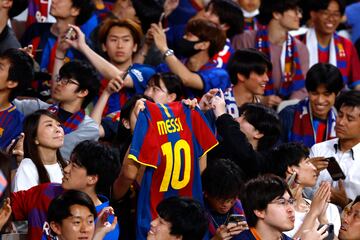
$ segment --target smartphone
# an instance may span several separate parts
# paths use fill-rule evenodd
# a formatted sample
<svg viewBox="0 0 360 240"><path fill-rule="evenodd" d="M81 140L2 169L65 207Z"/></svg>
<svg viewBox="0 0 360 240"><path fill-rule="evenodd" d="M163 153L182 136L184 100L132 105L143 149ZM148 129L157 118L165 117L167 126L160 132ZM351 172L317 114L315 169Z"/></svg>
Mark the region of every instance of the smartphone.
<svg viewBox="0 0 360 240"><path fill-rule="evenodd" d="M246 219L244 215L238 214L231 214L228 218L226 222L226 224L230 223L231 222L235 223L239 222L246 221Z"/></svg>
<svg viewBox="0 0 360 240"><path fill-rule="evenodd" d="M330 175L333 180L334 181L338 181L340 179L345 179L346 177L338 163L334 157L329 157L324 159L327 161L328 161L328 165L327 169Z"/></svg>
<svg viewBox="0 0 360 240"><path fill-rule="evenodd" d="M326 230L327 232L328 230L328 235L325 239L324 237L324 240L333 240L334 238L334 225L332 224L325 224L328 226ZM318 230L324 226L324 224L320 224L318 228Z"/></svg>
<svg viewBox="0 0 360 240"><path fill-rule="evenodd" d="M295 194L295 190L297 187L296 179L297 173L295 172L293 172L291 176L289 178L287 182L287 184L289 188L289 189L293 195Z"/></svg>
<svg viewBox="0 0 360 240"><path fill-rule="evenodd" d="M65 35L65 39L69 39L72 40L76 39L76 33L74 29L75 28L70 27L67 31Z"/></svg>

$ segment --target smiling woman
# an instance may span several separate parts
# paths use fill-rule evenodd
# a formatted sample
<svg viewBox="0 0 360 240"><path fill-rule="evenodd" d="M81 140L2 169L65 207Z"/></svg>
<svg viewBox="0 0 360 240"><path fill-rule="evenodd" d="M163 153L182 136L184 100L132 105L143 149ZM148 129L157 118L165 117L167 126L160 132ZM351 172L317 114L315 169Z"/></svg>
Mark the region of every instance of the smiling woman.
<svg viewBox="0 0 360 240"><path fill-rule="evenodd" d="M23 129L25 134L24 145L24 157L19 166L16 174L14 183L15 183L14 191L26 190L40 183L53 182L61 183L63 175L63 169L66 165L58 149L64 145L64 132L56 116L55 116L46 110L39 110L28 116L24 121L24 127Z"/></svg>

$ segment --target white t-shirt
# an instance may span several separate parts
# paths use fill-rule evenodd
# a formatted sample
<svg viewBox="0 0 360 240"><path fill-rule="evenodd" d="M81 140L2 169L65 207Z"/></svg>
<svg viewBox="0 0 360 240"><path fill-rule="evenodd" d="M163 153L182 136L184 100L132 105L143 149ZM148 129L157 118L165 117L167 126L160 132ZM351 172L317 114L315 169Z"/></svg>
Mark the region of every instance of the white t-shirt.
<svg viewBox="0 0 360 240"><path fill-rule="evenodd" d="M334 226L334 232L337 237L340 229L341 221L339 210L336 206L336 205L330 203L327 208L326 213L326 217L329 223L332 223ZM302 224L307 213L308 212L301 212L295 211L295 219L294 228L291 230L283 233L290 237L293 237L298 230ZM311 200L305 199L309 204L311 204Z"/></svg>
<svg viewBox="0 0 360 240"><path fill-rule="evenodd" d="M39 184L39 176L35 165L30 158L26 158L21 161L21 162L17 170L14 181L14 192L16 192L22 190L27 190L30 188ZM47 171L50 178L50 182L56 183L60 183L62 182L63 174L60 165L57 163L49 165L44 165Z"/></svg>

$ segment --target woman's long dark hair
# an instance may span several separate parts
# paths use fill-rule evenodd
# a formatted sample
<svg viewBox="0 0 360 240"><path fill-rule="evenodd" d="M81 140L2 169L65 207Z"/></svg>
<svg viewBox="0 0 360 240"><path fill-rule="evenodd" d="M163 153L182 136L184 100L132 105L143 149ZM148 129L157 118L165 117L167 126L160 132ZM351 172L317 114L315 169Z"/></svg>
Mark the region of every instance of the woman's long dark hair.
<svg viewBox="0 0 360 240"><path fill-rule="evenodd" d="M49 117L55 120L60 122L57 117L51 113L47 110L39 110L26 117L23 124L23 131L25 135L24 142L24 158L30 158L35 165L38 172L39 178L39 183L44 183L51 182L47 171L40 157L38 146L35 142L39 125L40 117L44 115ZM62 157L59 149L58 148L56 153L57 157L57 160L60 165L62 169L66 167L66 163Z"/></svg>

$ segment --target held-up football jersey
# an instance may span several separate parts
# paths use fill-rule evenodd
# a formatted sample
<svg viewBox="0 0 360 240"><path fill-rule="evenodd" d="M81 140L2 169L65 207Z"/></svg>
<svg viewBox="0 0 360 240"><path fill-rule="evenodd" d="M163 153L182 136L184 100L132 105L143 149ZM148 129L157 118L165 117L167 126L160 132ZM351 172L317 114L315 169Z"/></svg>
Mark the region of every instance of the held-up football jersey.
<svg viewBox="0 0 360 240"><path fill-rule="evenodd" d="M142 181L140 191L138 198L137 213L137 239L146 239L147 232L150 228L150 222L157 217L156 208L157 204L162 200L171 196L189 196L203 203L199 159L212 148L217 145L217 141L213 133L210 129L201 111L197 108L192 110L181 102L176 102L165 105L146 101L145 106L145 110L139 113L130 149L129 158L137 162L146 167Z"/></svg>

